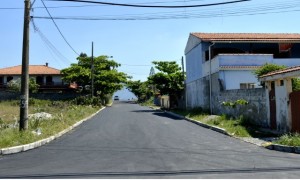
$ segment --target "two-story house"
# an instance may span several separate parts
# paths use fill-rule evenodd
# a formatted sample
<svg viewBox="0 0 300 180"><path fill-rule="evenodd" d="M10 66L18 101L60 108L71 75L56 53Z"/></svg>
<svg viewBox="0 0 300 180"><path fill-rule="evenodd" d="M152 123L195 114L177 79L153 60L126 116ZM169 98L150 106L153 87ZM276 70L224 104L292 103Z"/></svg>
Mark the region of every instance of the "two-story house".
<svg viewBox="0 0 300 180"><path fill-rule="evenodd" d="M67 90L69 88L69 84L67 82L67 84L62 81L62 76L59 70L48 66L48 62L44 65L29 65L29 77L35 79L36 83L40 85L39 90L41 92L54 92ZM16 80L21 78L22 67L20 64L19 66L15 66L11 67L3 68L0 69L0 87L1 89L5 89L7 87L7 83L12 80Z"/></svg>
<svg viewBox="0 0 300 180"><path fill-rule="evenodd" d="M213 96L222 91L238 89L261 88L260 83L253 73L254 70L266 63L271 63L288 66L288 67L300 65L300 34L268 33L191 33L188 40L185 50L186 62L186 104L188 108L201 107L211 109Z"/></svg>

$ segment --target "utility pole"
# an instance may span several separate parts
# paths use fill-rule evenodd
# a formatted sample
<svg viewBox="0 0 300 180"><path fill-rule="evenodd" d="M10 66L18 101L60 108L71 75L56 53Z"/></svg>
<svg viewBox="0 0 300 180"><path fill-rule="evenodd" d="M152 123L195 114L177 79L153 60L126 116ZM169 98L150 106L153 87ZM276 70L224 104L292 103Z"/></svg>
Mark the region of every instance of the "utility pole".
<svg viewBox="0 0 300 180"><path fill-rule="evenodd" d="M24 20L23 39L22 60L22 69L21 86L20 107L20 122L19 129L20 131L27 130L28 128L28 108L29 88L29 71L29 43L29 33L30 13L30 8L31 4L30 0L25 0L24 3L25 3L24 16Z"/></svg>
<svg viewBox="0 0 300 180"><path fill-rule="evenodd" d="M92 44L92 49L91 64L91 94L93 98L94 95L94 64L93 49L93 41Z"/></svg>

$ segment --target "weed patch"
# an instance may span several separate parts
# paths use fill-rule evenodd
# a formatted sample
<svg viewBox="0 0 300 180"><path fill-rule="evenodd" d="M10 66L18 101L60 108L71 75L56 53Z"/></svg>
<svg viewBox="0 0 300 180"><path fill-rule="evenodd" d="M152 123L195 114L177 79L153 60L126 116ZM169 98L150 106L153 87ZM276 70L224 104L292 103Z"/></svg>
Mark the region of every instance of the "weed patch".
<svg viewBox="0 0 300 180"><path fill-rule="evenodd" d="M30 100L31 104L29 107L29 114L39 113L42 115L47 113L51 114L51 118L47 118L42 116L34 116L28 119L28 130L20 132L16 119L19 115L19 105L17 101L12 101L0 102L1 113L0 114L0 148L2 148L14 146L31 143L36 141L42 139L49 137L69 127L77 122L82 119L85 118L99 110L100 106L73 105L70 101L57 101L41 100L33 99L35 100ZM38 131L42 133L39 135L35 133L34 132Z"/></svg>
<svg viewBox="0 0 300 180"><path fill-rule="evenodd" d="M286 134L280 137L278 137L280 138L272 143L278 144L290 146L300 146L300 134L298 133L294 133L289 134Z"/></svg>

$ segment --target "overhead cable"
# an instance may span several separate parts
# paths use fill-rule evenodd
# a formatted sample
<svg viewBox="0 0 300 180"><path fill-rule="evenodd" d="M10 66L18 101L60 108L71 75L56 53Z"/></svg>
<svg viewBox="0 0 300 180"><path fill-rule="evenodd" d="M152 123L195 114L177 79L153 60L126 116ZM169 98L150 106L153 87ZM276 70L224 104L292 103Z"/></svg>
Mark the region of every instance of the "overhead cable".
<svg viewBox="0 0 300 180"><path fill-rule="evenodd" d="M41 39L44 43L48 49L52 56L53 54L53 53L58 57L61 59L67 60L69 64L70 63L73 63L69 60L63 55L62 54L50 41L41 31L36 25L33 19L31 22L33 26L35 32L37 32ZM56 58L53 55L54 59ZM63 62L65 63L64 60Z"/></svg>
<svg viewBox="0 0 300 180"><path fill-rule="evenodd" d="M213 6L229 4L238 3L243 2L250 1L252 0L241 0L231 1L216 3L205 4L187 5L169 6L148 5L130 4L115 3L109 2L91 1L88 0L46 0L49 1L62 1L75 2L86 3L99 4L115 6L135 7L138 8L191 8L200 7Z"/></svg>
<svg viewBox="0 0 300 180"><path fill-rule="evenodd" d="M79 52L78 54L66 39L65 36L64 36L56 23L53 18L45 4L43 0L40 1L44 4L43 5L45 8L49 16L53 22L55 26L64 40L67 44L72 50L75 54L79 55Z"/></svg>

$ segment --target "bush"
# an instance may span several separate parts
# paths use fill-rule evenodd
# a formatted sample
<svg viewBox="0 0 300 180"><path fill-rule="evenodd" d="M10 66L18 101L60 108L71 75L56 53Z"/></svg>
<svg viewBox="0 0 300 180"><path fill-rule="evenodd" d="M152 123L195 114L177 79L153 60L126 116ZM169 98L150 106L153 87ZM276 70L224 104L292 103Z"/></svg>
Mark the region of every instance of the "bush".
<svg viewBox="0 0 300 180"><path fill-rule="evenodd" d="M101 103L101 98L97 97L92 97L88 95L89 96L80 96L74 99L75 100L71 101L77 105L86 105L99 106L103 105Z"/></svg>
<svg viewBox="0 0 300 180"><path fill-rule="evenodd" d="M286 134L282 136L276 141L273 143L277 144L280 144L290 146L300 146L300 134L298 133L294 133L296 134Z"/></svg>
<svg viewBox="0 0 300 180"><path fill-rule="evenodd" d="M16 92L21 92L21 80L19 77L18 79L9 81L8 84L8 89L9 89ZM37 84L35 79L34 78L30 78L29 81L29 91L30 93L34 93L38 92L39 85Z"/></svg>

